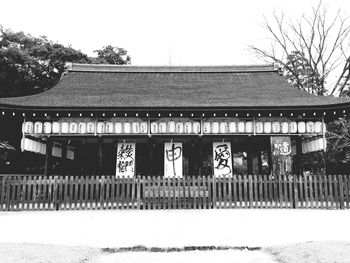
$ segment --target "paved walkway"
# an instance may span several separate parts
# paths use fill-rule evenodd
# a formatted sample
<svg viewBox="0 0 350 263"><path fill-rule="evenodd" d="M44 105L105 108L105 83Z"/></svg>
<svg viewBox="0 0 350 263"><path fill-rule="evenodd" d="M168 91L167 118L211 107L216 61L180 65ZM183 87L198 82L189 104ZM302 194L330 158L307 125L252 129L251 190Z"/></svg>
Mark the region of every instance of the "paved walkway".
<svg viewBox="0 0 350 263"><path fill-rule="evenodd" d="M97 247L125 247L139 245L150 247L216 246L265 246L312 241L338 240L350 241L350 210L306 210L270 209L252 210L234 209L232 210L180 210L146 211L62 211L4 212L0 213L0 223L1 229L0 242L56 244Z"/></svg>

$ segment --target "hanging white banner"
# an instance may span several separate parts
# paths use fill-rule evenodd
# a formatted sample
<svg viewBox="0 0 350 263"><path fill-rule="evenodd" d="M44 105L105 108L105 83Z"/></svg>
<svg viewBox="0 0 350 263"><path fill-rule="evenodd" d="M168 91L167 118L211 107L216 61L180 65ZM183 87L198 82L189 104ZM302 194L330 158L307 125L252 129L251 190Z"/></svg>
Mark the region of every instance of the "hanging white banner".
<svg viewBox="0 0 350 263"><path fill-rule="evenodd" d="M182 177L183 175L183 157L183 150L182 143L170 143L166 142L164 145L164 176L167 177L175 177L173 176Z"/></svg>
<svg viewBox="0 0 350 263"><path fill-rule="evenodd" d="M220 176L224 175L228 176L232 176L232 162L231 143L229 142L213 142L213 160L214 172L214 176Z"/></svg>
<svg viewBox="0 0 350 263"><path fill-rule="evenodd" d="M135 174L135 150L136 146L135 143L118 143L117 151L116 166L116 175L117 177L126 176L134 176Z"/></svg>

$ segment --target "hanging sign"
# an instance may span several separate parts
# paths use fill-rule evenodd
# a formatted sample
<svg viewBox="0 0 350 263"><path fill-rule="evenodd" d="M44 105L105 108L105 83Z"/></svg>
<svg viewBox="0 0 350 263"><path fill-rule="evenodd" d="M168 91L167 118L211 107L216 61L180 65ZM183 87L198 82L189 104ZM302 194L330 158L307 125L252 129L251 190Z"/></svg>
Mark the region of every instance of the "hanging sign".
<svg viewBox="0 0 350 263"><path fill-rule="evenodd" d="M117 177L126 176L134 176L135 174L135 143L118 143L117 149L116 168L116 175Z"/></svg>
<svg viewBox="0 0 350 263"><path fill-rule="evenodd" d="M291 144L291 140L289 136L271 136L271 150L272 164L273 174L276 175L283 175L291 172L291 155L292 149Z"/></svg>
<svg viewBox="0 0 350 263"><path fill-rule="evenodd" d="M229 142L213 142L213 156L214 172L214 176L224 176L222 175L228 176L232 176L232 160L231 147L231 143Z"/></svg>
<svg viewBox="0 0 350 263"><path fill-rule="evenodd" d="M183 150L182 143L172 143L166 142L164 145L164 176L167 177L171 177L178 176L182 177L183 175L182 166L183 168Z"/></svg>

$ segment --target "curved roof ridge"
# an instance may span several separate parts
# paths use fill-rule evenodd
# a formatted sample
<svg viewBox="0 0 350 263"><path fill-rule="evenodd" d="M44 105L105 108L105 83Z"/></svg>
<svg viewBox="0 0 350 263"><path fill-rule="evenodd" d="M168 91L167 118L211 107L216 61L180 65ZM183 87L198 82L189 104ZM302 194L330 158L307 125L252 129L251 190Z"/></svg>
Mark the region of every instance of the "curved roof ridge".
<svg viewBox="0 0 350 263"><path fill-rule="evenodd" d="M272 64L256 65L222 65L218 66L212 65L200 66L196 65L190 66L191 65L185 66L145 66L120 65L102 64L88 64L70 63L68 66L68 71L85 72L144 72L153 72L158 73L165 72L169 73L173 72L177 73L186 72L203 72L207 73L216 72L265 72L278 71Z"/></svg>

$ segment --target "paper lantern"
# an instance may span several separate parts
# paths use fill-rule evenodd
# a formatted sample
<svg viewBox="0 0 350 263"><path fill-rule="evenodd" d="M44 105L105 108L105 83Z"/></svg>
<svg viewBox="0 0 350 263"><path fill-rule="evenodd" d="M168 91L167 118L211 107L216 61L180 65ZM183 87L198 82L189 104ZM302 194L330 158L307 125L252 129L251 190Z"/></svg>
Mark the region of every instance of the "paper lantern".
<svg viewBox="0 0 350 263"><path fill-rule="evenodd" d="M279 122L273 122L272 125L272 133L280 133L281 131L281 126Z"/></svg>
<svg viewBox="0 0 350 263"><path fill-rule="evenodd" d="M151 125L151 133L154 134L158 133L158 123L156 122L152 122Z"/></svg>
<svg viewBox="0 0 350 263"><path fill-rule="evenodd" d="M293 122L295 121L289 123L289 132L292 133L297 133L298 129L298 127L297 122Z"/></svg>
<svg viewBox="0 0 350 263"><path fill-rule="evenodd" d="M203 125L203 133L207 134L210 133L211 133L211 124L208 122L204 122Z"/></svg>
<svg viewBox="0 0 350 263"><path fill-rule="evenodd" d="M253 133L254 131L254 129L253 122L249 121L245 123L245 131L248 133Z"/></svg>
<svg viewBox="0 0 350 263"><path fill-rule="evenodd" d="M121 134L123 131L123 126L121 122L115 122L114 127L115 129L114 130L116 134Z"/></svg>
<svg viewBox="0 0 350 263"><path fill-rule="evenodd" d="M255 127L256 126L255 130L256 128L256 133L263 133L264 129L264 125L263 122L259 122L261 121L257 122L256 123Z"/></svg>
<svg viewBox="0 0 350 263"><path fill-rule="evenodd" d="M289 131L289 126L288 122L285 121L281 123L281 129L282 133L287 134Z"/></svg>
<svg viewBox="0 0 350 263"><path fill-rule="evenodd" d="M87 128L86 129L87 133L94 133L95 131L95 123L93 122L88 122L87 124Z"/></svg>
<svg viewBox="0 0 350 263"><path fill-rule="evenodd" d="M45 134L51 134L52 130L52 123L50 122L45 122L43 128Z"/></svg>
<svg viewBox="0 0 350 263"><path fill-rule="evenodd" d="M271 122L265 122L264 125L264 133L271 133L272 129L272 127Z"/></svg>
<svg viewBox="0 0 350 263"><path fill-rule="evenodd" d="M69 127L69 133L74 134L78 132L78 126L77 122L70 122Z"/></svg>
<svg viewBox="0 0 350 263"><path fill-rule="evenodd" d="M320 134L322 133L322 122L318 121L316 123L315 121L314 128L314 132Z"/></svg>
<svg viewBox="0 0 350 263"><path fill-rule="evenodd" d="M190 122L185 122L184 127L184 132L187 134L191 134L192 132L192 123Z"/></svg>
<svg viewBox="0 0 350 263"><path fill-rule="evenodd" d="M132 133L136 134L140 133L140 123L138 122L133 122L132 125Z"/></svg>
<svg viewBox="0 0 350 263"><path fill-rule="evenodd" d="M305 133L306 131L306 126L305 122L298 122L298 133Z"/></svg>
<svg viewBox="0 0 350 263"><path fill-rule="evenodd" d="M238 122L237 129L238 127L238 133L244 133L245 131L245 122Z"/></svg>
<svg viewBox="0 0 350 263"><path fill-rule="evenodd" d="M83 134L85 134L87 132L86 129L86 123L84 122L79 122L78 127L78 133Z"/></svg>
<svg viewBox="0 0 350 263"><path fill-rule="evenodd" d="M43 133L43 124L40 122L35 122L34 125L34 133L39 134Z"/></svg>
<svg viewBox="0 0 350 263"><path fill-rule="evenodd" d="M130 122L124 122L123 125L123 130L125 134L127 134L131 133L131 126Z"/></svg>
<svg viewBox="0 0 350 263"><path fill-rule="evenodd" d="M219 129L221 134L222 133L228 133L228 127L227 122L220 122Z"/></svg>
<svg viewBox="0 0 350 263"><path fill-rule="evenodd" d="M217 122L212 122L211 125L211 130L213 134L215 134L219 133L219 123Z"/></svg>
<svg viewBox="0 0 350 263"><path fill-rule="evenodd" d="M52 133L56 134L60 133L60 123L58 122L53 122L52 125Z"/></svg>
<svg viewBox="0 0 350 263"><path fill-rule="evenodd" d="M98 122L97 125L96 132L99 134L103 134L105 131L105 123L103 122Z"/></svg>
<svg viewBox="0 0 350 263"><path fill-rule="evenodd" d="M23 129L23 132L29 134L33 133L34 127L34 126L33 122L27 121L29 122L25 122Z"/></svg>
<svg viewBox="0 0 350 263"><path fill-rule="evenodd" d="M309 133L314 133L315 131L314 127L315 129L314 122L310 121L306 123L306 132Z"/></svg>
<svg viewBox="0 0 350 263"><path fill-rule="evenodd" d="M70 149L68 150L67 151L67 159L74 160L74 151Z"/></svg>
<svg viewBox="0 0 350 263"><path fill-rule="evenodd" d="M192 126L193 133L195 134L199 134L200 132L200 123L198 122L194 122Z"/></svg>
<svg viewBox="0 0 350 263"><path fill-rule="evenodd" d="M176 133L182 134L184 131L184 126L182 122L177 122L176 125Z"/></svg>
<svg viewBox="0 0 350 263"><path fill-rule="evenodd" d="M61 133L67 134L69 131L69 123L65 121L63 122L61 122Z"/></svg>
<svg viewBox="0 0 350 263"><path fill-rule="evenodd" d="M236 122L229 122L228 128L230 133L236 133L237 131L237 127Z"/></svg>
<svg viewBox="0 0 350 263"><path fill-rule="evenodd" d="M106 122L105 125L105 132L109 134L113 133L114 131L114 124L111 122Z"/></svg>
<svg viewBox="0 0 350 263"><path fill-rule="evenodd" d="M148 126L147 122L141 122L140 127L140 132L144 134L148 133Z"/></svg>
<svg viewBox="0 0 350 263"><path fill-rule="evenodd" d="M171 133L175 133L175 122L173 120L169 120L171 121L168 121L168 132Z"/></svg>
<svg viewBox="0 0 350 263"><path fill-rule="evenodd" d="M167 126L165 122L159 122L158 132L161 133L166 133L166 128Z"/></svg>

